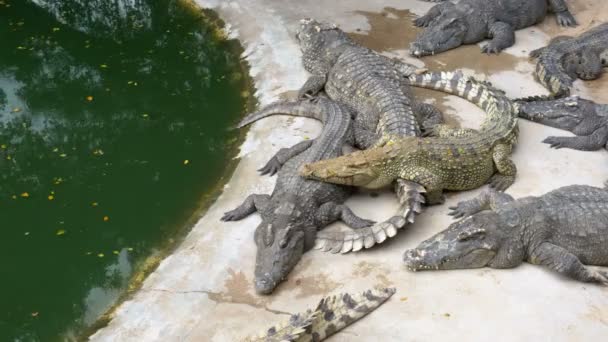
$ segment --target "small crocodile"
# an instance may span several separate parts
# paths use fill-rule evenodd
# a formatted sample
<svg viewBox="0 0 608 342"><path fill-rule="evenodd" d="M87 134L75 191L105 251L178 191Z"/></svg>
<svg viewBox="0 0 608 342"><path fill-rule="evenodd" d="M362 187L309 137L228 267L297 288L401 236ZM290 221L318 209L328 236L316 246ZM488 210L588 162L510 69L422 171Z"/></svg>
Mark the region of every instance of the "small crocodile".
<svg viewBox="0 0 608 342"><path fill-rule="evenodd" d="M304 67L311 75L299 92L300 98L313 95L322 89L334 100L347 106L354 114L353 122L358 148L364 149L383 145L393 138L407 136L420 136L421 132L428 132L436 125L442 122L442 113L429 104L417 102L413 99L410 86L404 76L417 71L415 67L381 55L356 43L343 31L339 29L336 25L311 19L302 19L296 36L302 49ZM400 206L396 214L389 219L373 226L346 233L319 233L316 247L327 250L331 246L338 246L334 242L327 244L323 241L342 241L344 249L334 248L333 252L346 252L364 247L368 248L393 236L408 222L413 222L415 214L419 213L423 197L418 194L419 187L411 182L397 181L395 187Z"/></svg>
<svg viewBox="0 0 608 342"><path fill-rule="evenodd" d="M589 151L605 148L608 141L608 105L604 104L598 104L592 101L580 98L577 96L573 96L554 100L540 99L536 101L521 102L520 106L519 117L553 127L570 131L578 137L551 136L544 139L543 142L548 144L553 148L566 148Z"/></svg>
<svg viewBox="0 0 608 342"><path fill-rule="evenodd" d="M427 204L443 203L442 190L467 190L476 188L488 182L497 189L504 190L515 181L516 167L510 159L511 150L517 139L518 128L517 124L518 104L507 98L502 91L496 89L487 83L478 81L459 72L431 72L420 75L413 74L408 78L412 85L439 90L460 96L473 102L486 111L487 115L479 130L467 129L453 129L443 125L436 126L435 137L406 137L390 141L384 146L348 154L337 158L324 160L303 165L300 173L307 178L339 184L353 185L369 188L378 188L388 185L398 177L421 185L426 192Z"/></svg>
<svg viewBox="0 0 608 342"><path fill-rule="evenodd" d="M608 190L585 185L571 185L556 189L538 197L531 196L515 200L509 195L490 190L471 200L461 202L452 208L451 216L465 218L452 224L445 230L423 242L417 248L404 252L404 261L410 270L437 270L478 268L487 266L493 268L513 268L525 261L533 264L542 265L567 276L583 282L594 282L608 285L608 272L589 268L584 265L599 265L608 266Z"/></svg>
<svg viewBox="0 0 608 342"><path fill-rule="evenodd" d="M542 21L550 9L555 13L559 24L563 26L576 26L576 21L569 11L564 0L462 0L457 3L451 2L443 2L432 7L426 15L414 20L415 25L421 27L427 27L427 29L417 36L414 42L410 44L410 54L419 57L443 52L457 47L463 44L471 44L479 42L487 38L492 39L481 48L484 53L497 53L515 44L515 30L534 25Z"/></svg>
<svg viewBox="0 0 608 342"><path fill-rule="evenodd" d="M322 299L314 310L308 310L303 313L290 316L289 321L270 328L261 335L257 337L251 337L245 340L249 342L260 341L270 342L289 341L294 342L315 341L321 341L363 317L381 305L387 300L396 292L396 288L382 288L376 289L368 290L360 294L352 295L345 293L334 296L330 296Z"/></svg>
<svg viewBox="0 0 608 342"><path fill-rule="evenodd" d="M576 37L560 36L553 38L547 46L530 52L530 56L537 59L535 76L555 97L568 96L573 82L578 78L585 80L591 80L599 77L607 63L606 54L608 50L608 23L604 23L593 28Z"/></svg>
<svg viewBox="0 0 608 342"><path fill-rule="evenodd" d="M315 118L325 123L322 131L316 139L303 141L290 148L283 148L260 170L262 174L279 172L272 194L250 194L239 207L224 214L221 220L226 221L240 220L257 211L262 216L262 221L256 229L254 239L257 246L255 273L255 290L261 294L270 294L280 282L284 280L300 259L303 253L313 247L316 231L339 219L352 228L364 228L374 223L357 216L343 203L352 191L347 187L305 179L297 174L302 164L339 156L343 153L343 145L353 145L353 133L351 129L351 114L349 110L335 102L323 97L319 97L313 100L305 100L294 102L279 102L268 106L244 118L238 127L242 127L267 116L279 114L284 114Z"/></svg>

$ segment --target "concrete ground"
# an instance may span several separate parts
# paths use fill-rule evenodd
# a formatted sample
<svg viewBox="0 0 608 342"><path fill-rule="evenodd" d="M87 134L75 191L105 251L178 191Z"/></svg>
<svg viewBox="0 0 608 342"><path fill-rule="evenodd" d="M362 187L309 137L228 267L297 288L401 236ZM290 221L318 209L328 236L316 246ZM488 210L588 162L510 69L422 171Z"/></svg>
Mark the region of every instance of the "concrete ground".
<svg viewBox="0 0 608 342"><path fill-rule="evenodd" d="M401 263L402 252L447 226L452 220L446 215L448 206L475 195L477 191L449 194L446 204L429 208L408 228L389 241L370 250L346 255L335 255L312 251L306 254L287 280L270 296L256 296L252 285L255 251L253 232L259 221L257 214L236 223L220 223L222 213L237 206L250 193L270 193L275 178L261 177L255 171L277 150L318 134L320 126L311 120L276 117L254 124L241 150L241 161L222 195L198 223L175 253L165 259L134 297L121 305L109 325L91 337L96 341L233 341L258 332L293 313L313 307L322 296L331 293L360 291L376 285L397 287L397 293L384 305L367 317L333 336L330 341L487 341L600 341L608 337L608 288L571 281L537 266L526 265L510 270L483 269L437 272L408 272ZM261 105L295 93L308 76L300 64L300 53L294 39L298 19L306 16L336 22L364 45L392 56L407 56L407 45L417 31L410 23L413 16L422 14L433 4L412 0L289 1L279 0L195 0L200 6L215 9L227 23L230 34L242 41ZM555 34L577 34L608 15L608 6L601 0L570 0L569 5L582 26L567 30L557 27L552 16L539 26L518 31L516 45L499 56L484 56L475 45L413 62L431 69L464 68L468 73L487 78L513 96L546 93L532 77L533 64L525 57L530 50L543 46ZM566 135L570 133L522 121L520 139L513 156L519 170L516 182L507 192L517 197L540 194L561 186L578 183L600 186L607 177L608 155L606 151L590 152L551 149L540 141L548 135ZM418 95L439 106L447 115L449 122L474 128L484 114L471 104L455 97L420 90ZM393 194L386 192L375 198L360 193L348 202L360 216L379 220L386 219L397 207ZM593 82L576 82L575 93L608 104L608 76Z"/></svg>

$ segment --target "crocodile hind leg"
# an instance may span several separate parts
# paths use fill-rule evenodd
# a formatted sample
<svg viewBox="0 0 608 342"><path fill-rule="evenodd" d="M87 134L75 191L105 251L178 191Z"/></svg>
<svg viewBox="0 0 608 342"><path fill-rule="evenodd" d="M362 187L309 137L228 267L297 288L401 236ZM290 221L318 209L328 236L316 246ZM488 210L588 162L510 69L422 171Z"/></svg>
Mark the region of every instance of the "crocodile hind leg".
<svg viewBox="0 0 608 342"><path fill-rule="evenodd" d="M559 25L564 26L576 26L577 22L571 13L570 13L564 0L548 0L552 11L556 14L556 18Z"/></svg>
<svg viewBox="0 0 608 342"><path fill-rule="evenodd" d="M375 223L374 221L361 218L354 214L350 208L346 205L333 202L326 202L320 206L315 216L315 221L318 227L322 228L338 220L342 220L348 226L355 229L367 227Z"/></svg>
<svg viewBox="0 0 608 342"><path fill-rule="evenodd" d="M476 197L472 199L459 202L455 206L449 207L450 211L448 214L456 218L466 217L487 209L495 210L507 203L514 201L513 197L503 192L499 192L491 188L482 192Z"/></svg>
<svg viewBox="0 0 608 342"><path fill-rule="evenodd" d="M221 221L236 221L246 217L251 214L257 211L260 212L264 211L267 207L270 200L270 196L266 194L253 194L249 195L241 205L235 209L227 212L222 216Z"/></svg>
<svg viewBox="0 0 608 342"><path fill-rule="evenodd" d="M516 166L510 158L511 150L512 149L510 144L499 144L494 147L493 152L493 160L498 173L493 175L489 181L491 187L499 191L503 191L514 183L516 172Z"/></svg>
<svg viewBox="0 0 608 342"><path fill-rule="evenodd" d="M562 247L552 244L548 242L544 242L532 251L529 261L534 264L542 265L579 281L600 283L603 285L608 285L608 273L603 271L598 271L590 269L583 264L578 257Z"/></svg>
<svg viewBox="0 0 608 342"><path fill-rule="evenodd" d="M403 172L400 176L403 179L409 180L422 186L425 190L426 204L430 205L443 203L445 200L443 193L442 181L439 175L426 168L420 167L411 168Z"/></svg>
<svg viewBox="0 0 608 342"><path fill-rule="evenodd" d="M323 88L325 84L327 79L327 75L311 75L304 84L299 91L298 96L299 99L306 99L317 95Z"/></svg>
<svg viewBox="0 0 608 342"><path fill-rule="evenodd" d="M512 46L515 42L515 34L512 26L504 22L497 21L493 23L489 26L489 35L492 39L482 47L482 52L489 54L498 53L507 48Z"/></svg>
<svg viewBox="0 0 608 342"><path fill-rule="evenodd" d="M434 106L430 104L418 102L416 102L412 105L412 109L416 117L423 135L428 135L428 132L432 132L434 129L434 127L443 123L443 114Z"/></svg>
<svg viewBox="0 0 608 342"><path fill-rule="evenodd" d="M550 136L544 139L543 143L549 144L551 148L557 148L555 149L566 148L585 151L594 151L602 148L608 141L608 127L603 127L598 129L590 135L586 136L568 137L564 137Z"/></svg>
<svg viewBox="0 0 608 342"><path fill-rule="evenodd" d="M261 175L266 175L273 176L287 161L305 151L311 146L314 140L305 140L301 142L288 148L282 148L268 161L264 167L258 169Z"/></svg>
<svg viewBox="0 0 608 342"><path fill-rule="evenodd" d="M452 2L446 2L434 6L423 16L414 20L414 25L420 27L427 27L434 19L440 15L445 12L449 12L453 10L455 6Z"/></svg>

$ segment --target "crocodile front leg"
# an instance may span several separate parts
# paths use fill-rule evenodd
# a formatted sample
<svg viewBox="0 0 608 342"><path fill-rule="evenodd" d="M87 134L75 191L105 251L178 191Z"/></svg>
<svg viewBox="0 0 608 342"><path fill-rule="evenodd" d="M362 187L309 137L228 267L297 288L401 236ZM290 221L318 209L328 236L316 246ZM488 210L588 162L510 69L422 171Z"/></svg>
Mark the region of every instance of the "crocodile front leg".
<svg viewBox="0 0 608 342"><path fill-rule="evenodd" d="M552 10L556 15L556 19L559 25L564 26L577 26L577 22L571 13L570 13L564 0L547 0Z"/></svg>
<svg viewBox="0 0 608 342"><path fill-rule="evenodd" d="M306 99L316 95L324 88L327 78L326 73L321 75L311 75L299 91L298 96L299 99Z"/></svg>
<svg viewBox="0 0 608 342"><path fill-rule="evenodd" d="M354 214L350 208L346 205L333 202L327 202L320 206L315 215L315 221L319 230L330 224L338 220L342 220L348 226L355 229L367 227L375 223L374 221L361 218Z"/></svg>
<svg viewBox="0 0 608 342"><path fill-rule="evenodd" d="M503 191L514 183L516 172L516 166L510 158L512 148L510 144L499 144L494 147L493 152L493 160L497 170L497 173L492 176L489 182L491 187L495 188L496 190Z"/></svg>
<svg viewBox="0 0 608 342"><path fill-rule="evenodd" d="M547 242L543 242L531 254L528 261L533 264L542 265L579 281L600 283L603 285L608 285L608 273L604 271L598 271L590 269L583 264L578 257L562 247Z"/></svg>
<svg viewBox="0 0 608 342"><path fill-rule="evenodd" d="M221 221L236 221L246 217L251 214L257 211L260 212L264 211L267 207L270 200L270 196L266 194L253 194L249 195L241 205L235 209L227 212L222 216Z"/></svg>
<svg viewBox="0 0 608 342"><path fill-rule="evenodd" d="M305 151L311 146L314 140L305 140L301 142L288 148L282 148L268 161L264 167L258 169L261 175L267 175L272 176L278 172L279 170L287 161Z"/></svg>
<svg viewBox="0 0 608 342"><path fill-rule="evenodd" d="M493 23L489 26L489 35L492 39L486 44L482 48L482 52L489 54L498 53L507 48L512 46L515 42L515 34L513 28L509 24L502 22L497 21Z"/></svg>
<svg viewBox="0 0 608 342"><path fill-rule="evenodd" d="M584 151L594 151L600 149L605 146L608 141L608 127L604 126L587 136L567 137L550 136L544 139L542 142L550 145L550 147L558 149L563 148L567 148Z"/></svg>
<svg viewBox="0 0 608 342"><path fill-rule="evenodd" d="M424 167L418 167L414 168L410 168L400 175L401 179L409 180L422 186L426 191L425 198L426 196L426 204L431 205L444 203L445 199L443 195L443 191L442 180L438 174Z"/></svg>
<svg viewBox="0 0 608 342"><path fill-rule="evenodd" d="M514 201L513 197L503 192L499 192L490 188L479 194L478 197L472 199L459 202L454 206L449 207L450 211L448 214L452 216L456 219L472 215L481 211L489 209L491 210L495 210L507 203Z"/></svg>

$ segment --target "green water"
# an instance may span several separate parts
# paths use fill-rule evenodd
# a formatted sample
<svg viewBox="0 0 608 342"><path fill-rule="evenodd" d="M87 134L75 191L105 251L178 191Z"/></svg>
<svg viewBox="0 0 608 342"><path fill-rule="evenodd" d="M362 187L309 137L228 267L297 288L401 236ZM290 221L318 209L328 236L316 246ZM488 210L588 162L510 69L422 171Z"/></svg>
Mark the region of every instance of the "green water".
<svg viewBox="0 0 608 342"><path fill-rule="evenodd" d="M0 207L0 341L54 341L77 335L93 323L124 290L137 265L176 235L199 209L203 196L212 189L227 170L227 161L234 149L237 136L225 128L238 120L245 108L247 84L234 42L217 39L216 31L199 13L168 0L150 0L149 25L132 24L132 33L97 37L76 26L61 24L45 11L23 0L0 0Z"/></svg>

